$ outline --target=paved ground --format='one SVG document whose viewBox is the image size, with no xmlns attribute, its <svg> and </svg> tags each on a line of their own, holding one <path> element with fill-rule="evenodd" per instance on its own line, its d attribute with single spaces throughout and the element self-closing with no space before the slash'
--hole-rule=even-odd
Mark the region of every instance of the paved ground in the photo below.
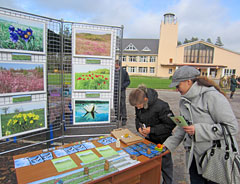
<svg viewBox="0 0 240 184">
<path fill-rule="evenodd" d="M 173 154 L 174 164 L 174 184 L 189 184 L 189 178 L 185 168 L 185 152 L 182 145 L 181 144 Z M 0 183 L 9 184 L 13 184 L 17 183 L 16 180 L 14 165 L 13 163 L 12 156 L 16 154 L 22 154 L 19 152 L 17 153 L 12 153 L 1 156 L 0 157 Z M 169 103 L 170 106 L 175 115 L 179 115 L 178 108 L 178 104 L 180 97 L 179 93 L 178 93 L 174 91 L 158 90 L 159 97 L 165 101 Z M 128 119 L 127 126 L 124 127 L 128 128 L 135 133 L 137 133 L 135 127 L 135 112 L 134 108 L 130 106 L 127 98 L 127 103 Z M 237 90 L 239 90 L 234 96 L 234 98 L 229 100 L 232 106 L 234 112 L 240 124 L 240 89 Z M 238 133 L 238 142 L 240 146 L 240 136 Z M 127 92 L 127 97 L 128 95 L 132 89 L 128 89 Z M 36 150 L 41 149 L 40 147 L 36 147 Z M 32 151 L 35 148 L 31 148 Z M 25 153 L 25 150 L 21 151 Z"/>
<path fill-rule="evenodd" d="M 184 149 L 182 145 L 180 145 L 177 149 L 172 155 L 173 155 L 174 165 L 174 184 L 189 184 L 189 177 L 186 170 L 185 163 L 185 153 Z M 175 91 L 163 90 L 158 90 L 158 94 L 161 99 L 169 103 L 171 109 L 174 113 L 175 115 L 179 115 L 178 106 L 180 95 L 179 93 Z M 135 110 L 128 102 L 128 98 L 127 100 L 127 107 L 128 117 L 127 128 L 136 133 L 137 133 L 135 126 Z M 228 99 L 231 104 L 234 112 L 238 120 L 240 126 L 240 89 L 238 89 L 233 99 Z M 240 146 L 240 136 L 238 133 L 238 143 Z M 131 90 L 133 89 L 128 89 L 127 92 L 127 97 Z"/>
</svg>

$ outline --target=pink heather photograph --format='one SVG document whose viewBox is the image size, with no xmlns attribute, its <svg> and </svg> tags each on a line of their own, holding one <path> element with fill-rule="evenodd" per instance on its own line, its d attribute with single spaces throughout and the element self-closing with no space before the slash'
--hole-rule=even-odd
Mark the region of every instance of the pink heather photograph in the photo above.
<svg viewBox="0 0 240 184">
<path fill-rule="evenodd" d="M 100 30 L 96 30 L 75 28 L 73 32 L 73 37 L 75 38 L 74 43 L 74 47 L 73 52 L 74 50 L 74 56 L 85 57 L 92 57 L 107 58 L 111 58 L 112 56 L 112 52 L 111 48 L 112 42 L 112 32 L 108 31 Z"/>
<path fill-rule="evenodd" d="M 13 95 L 27 94 L 34 93 L 44 92 L 46 91 L 45 84 L 45 64 L 41 63 L 42 64 L 35 64 L 23 62 L 0 62 L 0 96 Z"/>
</svg>

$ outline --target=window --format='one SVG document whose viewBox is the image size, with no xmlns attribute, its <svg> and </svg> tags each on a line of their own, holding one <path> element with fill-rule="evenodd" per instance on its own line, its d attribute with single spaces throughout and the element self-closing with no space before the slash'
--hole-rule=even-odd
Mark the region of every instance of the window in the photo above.
<svg viewBox="0 0 240 184">
<path fill-rule="evenodd" d="M 140 56 L 140 61 L 138 62 L 149 62 L 147 60 L 147 56 Z"/>
<path fill-rule="evenodd" d="M 169 60 L 169 63 L 172 63 L 173 61 L 173 59 L 171 57 Z"/>
<path fill-rule="evenodd" d="M 147 67 L 139 67 L 138 70 L 139 73 L 147 73 Z"/>
<path fill-rule="evenodd" d="M 155 73 L 155 67 L 150 67 L 150 73 Z"/>
<path fill-rule="evenodd" d="M 155 62 L 156 61 L 156 57 L 154 56 L 150 56 L 150 62 Z"/>
<path fill-rule="evenodd" d="M 136 73 L 137 71 L 137 67 L 128 67 L 128 72 L 131 73 Z"/>
<path fill-rule="evenodd" d="M 123 50 L 128 51 L 137 51 L 137 48 L 131 43 Z"/>
<path fill-rule="evenodd" d="M 136 57 L 137 56 L 129 56 L 129 62 L 137 62 Z"/>
<path fill-rule="evenodd" d="M 236 69 L 225 69 L 224 72 L 225 77 L 226 76 L 230 76 L 236 73 Z"/>
<path fill-rule="evenodd" d="M 167 73 L 172 74 L 172 69 L 169 69 L 169 72 Z"/>
<path fill-rule="evenodd" d="M 122 56 L 122 62 L 126 62 L 126 56 Z"/>
<path fill-rule="evenodd" d="M 200 43 L 196 44 L 193 45 L 189 46 L 188 46 L 184 48 L 184 62 L 187 63 L 210 63 L 212 64 L 213 62 L 214 48 Z"/>
<path fill-rule="evenodd" d="M 142 50 L 143 51 L 150 51 L 152 50 L 148 48 L 150 47 L 145 46 Z"/>
</svg>

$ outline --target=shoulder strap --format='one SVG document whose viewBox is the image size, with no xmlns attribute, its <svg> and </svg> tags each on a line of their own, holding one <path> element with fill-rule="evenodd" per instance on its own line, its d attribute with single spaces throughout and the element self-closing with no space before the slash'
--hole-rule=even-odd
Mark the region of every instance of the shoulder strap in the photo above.
<svg viewBox="0 0 240 184">
<path fill-rule="evenodd" d="M 237 152 L 236 146 L 235 145 L 231 134 L 227 125 L 223 124 L 221 124 L 223 129 L 226 129 L 231 141 L 232 150 L 235 152 Z"/>
</svg>

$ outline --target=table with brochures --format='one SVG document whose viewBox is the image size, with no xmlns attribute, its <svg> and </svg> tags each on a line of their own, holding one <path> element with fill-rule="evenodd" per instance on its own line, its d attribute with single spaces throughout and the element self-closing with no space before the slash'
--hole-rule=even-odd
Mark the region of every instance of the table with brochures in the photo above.
<svg viewBox="0 0 240 184">
<path fill-rule="evenodd" d="M 110 136 L 107 137 L 95 139 L 90 141 L 77 142 L 53 148 L 31 152 L 19 155 L 13 157 L 15 164 L 16 174 L 18 183 L 30 183 L 35 184 L 42 183 L 46 184 L 63 183 L 100 183 L 104 184 L 111 183 L 147 183 L 156 184 L 160 183 L 162 156 L 168 153 L 167 152 L 156 154 L 153 148 L 153 144 L 145 139 L 133 145 L 127 145 L 121 142 L 121 147 L 116 149 L 116 139 Z M 152 152 L 153 153 L 149 154 L 149 149 L 151 148 Z M 147 153 L 145 148 L 148 148 Z"/>
</svg>

